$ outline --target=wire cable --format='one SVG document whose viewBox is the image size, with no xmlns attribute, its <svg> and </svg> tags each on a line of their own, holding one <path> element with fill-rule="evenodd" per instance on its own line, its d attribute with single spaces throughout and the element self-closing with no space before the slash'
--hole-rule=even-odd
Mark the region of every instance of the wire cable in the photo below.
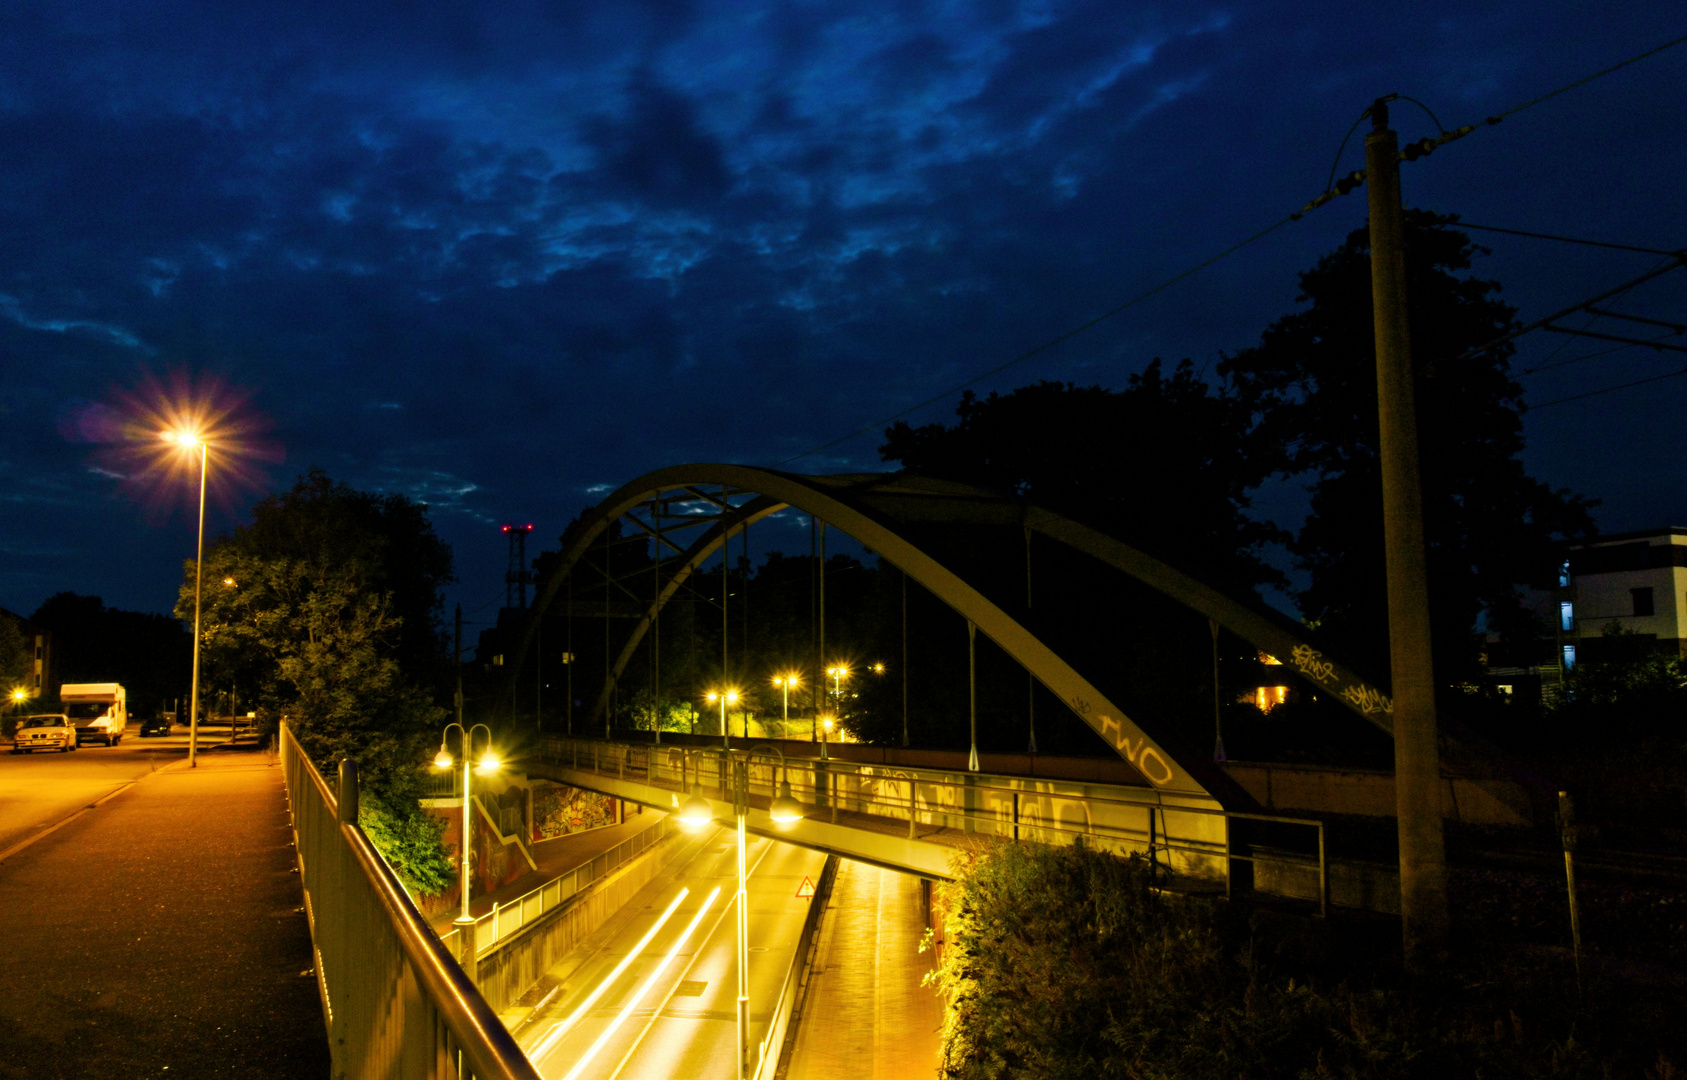
<svg viewBox="0 0 1687 1080">
<path fill-rule="evenodd" d="M 822 452 L 876 430 L 956 394 L 1040 354 L 1141 303 L 1211 265 L 1252 244 L 1294 220 L 1357 187 L 1365 179 L 1362 169 L 1319 195 L 1300 210 L 1287 215 L 1262 230 L 1111 309 L 961 383 L 891 415 L 801 453 L 780 460 L 771 467 L 778 468 Z M 1487 118 L 1483 123 L 1492 126 L 1511 116 L 1687 41 L 1684 35 Z M 1409 144 L 1400 152 L 1403 160 L 1416 160 L 1444 144 L 1460 139 L 1476 130 L 1474 123 L 1448 132 L 1424 105 L 1407 98 L 1426 110 L 1441 132 L 1440 137 Z M 1357 121 L 1342 143 L 1357 129 Z"/>
<path fill-rule="evenodd" d="M 1528 411 L 1534 411 L 1556 405 L 1588 398 L 1638 386 L 1687 375 L 1687 366 L 1682 369 L 1664 374 L 1604 388 L 1551 400 L 1540 404 L 1528 406 Z"/>
<path fill-rule="evenodd" d="M 1595 247 L 1666 256 L 1680 255 L 1681 251 L 1674 251 L 1597 241 L 1522 230 L 1475 224 L 1460 220 L 1451 224 L 1451 228 L 1460 229 L 1466 228 L 1532 238 L 1550 240 Z"/>
<path fill-rule="evenodd" d="M 963 382 L 889 416 L 799 454 L 781 460 L 771 467 L 777 468 L 816 454 L 865 434 L 882 428 L 896 420 L 943 400 L 984 380 L 1009 369 L 1046 351 L 1141 303 L 1211 265 L 1252 244 L 1301 216 L 1298 212 L 1283 217 L 1273 224 L 1107 311 Z"/>
</svg>

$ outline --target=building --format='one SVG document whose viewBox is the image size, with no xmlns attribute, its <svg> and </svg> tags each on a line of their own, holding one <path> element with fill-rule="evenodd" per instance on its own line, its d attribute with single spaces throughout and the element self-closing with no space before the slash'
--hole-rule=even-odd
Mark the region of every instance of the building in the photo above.
<svg viewBox="0 0 1687 1080">
<path fill-rule="evenodd" d="M 1653 642 L 1660 651 L 1682 656 L 1684 629 L 1687 625 L 1687 527 L 1674 527 L 1609 536 L 1571 550 L 1555 613 L 1560 632 L 1569 636 L 1563 647 L 1566 663 L 1572 667 L 1577 660 L 1599 662 L 1611 643 L 1601 640 L 1607 628 L 1614 626 Z"/>
<path fill-rule="evenodd" d="M 56 693 L 52 669 L 52 634 L 44 628 L 36 626 L 23 617 L 0 607 L 0 618 L 11 622 L 17 629 L 24 640 L 27 656 L 23 681 L 19 687 L 4 687 L 0 689 L 8 694 L 17 689 L 24 689 L 29 699 L 39 699 L 45 696 L 53 696 L 49 691 Z"/>
<path fill-rule="evenodd" d="M 1504 646 L 1490 633 L 1488 682 L 1502 694 L 1553 700 L 1562 688 L 1564 675 L 1581 663 L 1598 663 L 1633 654 L 1636 649 L 1660 651 L 1673 656 L 1684 655 L 1684 632 L 1687 628 L 1687 527 L 1671 527 L 1610 535 L 1573 547 L 1559 572 L 1557 588 L 1530 590 L 1524 604 L 1541 619 L 1551 636 L 1533 644 Z M 1613 627 L 1622 632 L 1620 637 L 1608 633 Z"/>
</svg>

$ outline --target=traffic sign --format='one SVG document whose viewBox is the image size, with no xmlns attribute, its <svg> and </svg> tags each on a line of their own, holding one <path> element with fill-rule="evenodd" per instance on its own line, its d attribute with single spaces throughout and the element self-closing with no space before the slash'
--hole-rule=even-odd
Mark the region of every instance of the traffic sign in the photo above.
<svg viewBox="0 0 1687 1080">
<path fill-rule="evenodd" d="M 816 892 L 813 884 L 809 877 L 805 875 L 795 895 L 799 898 L 812 898 Z"/>
</svg>

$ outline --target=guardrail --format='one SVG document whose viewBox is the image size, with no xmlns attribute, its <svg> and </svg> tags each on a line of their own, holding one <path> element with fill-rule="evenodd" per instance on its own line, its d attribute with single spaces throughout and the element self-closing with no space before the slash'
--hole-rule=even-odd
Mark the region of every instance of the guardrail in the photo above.
<svg viewBox="0 0 1687 1080">
<path fill-rule="evenodd" d="M 1254 829 L 1286 825 L 1308 839 L 1302 857 L 1317 864 L 1319 913 L 1328 913 L 1329 883 L 1324 824 L 1315 819 L 1225 810 L 1210 799 L 1198 800 L 1137 787 L 1044 777 L 1024 777 L 852 762 L 748 752 L 751 804 L 766 809 L 774 797 L 781 766 L 796 798 L 814 808 L 813 816 L 839 824 L 839 814 L 851 815 L 850 825 L 906 825 L 908 840 L 932 839 L 937 832 L 989 835 L 1054 844 L 1083 842 L 1143 855 L 1180 887 L 1200 887 L 1203 880 L 1230 892 L 1233 864 L 1281 860 L 1281 851 L 1262 860 L 1233 842 L 1233 824 L 1249 821 Z M 728 799 L 722 754 L 712 748 L 620 742 L 553 736 L 543 742 L 542 757 L 577 771 L 643 783 L 683 797 L 693 784 Z"/>
<path fill-rule="evenodd" d="M 357 774 L 354 762 L 342 761 L 338 785 L 327 783 L 284 724 L 281 729 L 280 750 L 315 957 L 315 971 L 323 1005 L 334 1076 L 423 1078 L 435 1080 L 539 1080 L 538 1073 L 412 903 L 404 889 L 357 823 Z"/>
<path fill-rule="evenodd" d="M 767 1034 L 759 1045 L 758 1062 L 753 1080 L 772 1080 L 785 1057 L 785 1041 L 805 972 L 810 966 L 810 955 L 823 911 L 829 899 L 839 860 L 837 856 L 828 856 L 814 891 L 788 974 L 771 1014 Z"/>
<path fill-rule="evenodd" d="M 675 833 L 672 818 L 666 817 L 571 871 L 504 904 L 494 903 L 493 910 L 475 919 L 476 958 L 487 956 L 504 942 L 548 912 L 560 907 L 594 883 L 636 856 Z M 458 951 L 458 930 L 454 928 L 439 938 L 455 956 Z"/>
</svg>

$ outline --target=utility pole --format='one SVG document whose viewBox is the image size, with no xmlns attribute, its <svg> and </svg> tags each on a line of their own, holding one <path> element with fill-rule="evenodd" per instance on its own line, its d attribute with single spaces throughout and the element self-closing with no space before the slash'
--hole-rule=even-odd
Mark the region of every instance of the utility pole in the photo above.
<svg viewBox="0 0 1687 1080">
<path fill-rule="evenodd" d="M 454 702 L 455 721 L 460 726 L 463 720 L 463 697 L 461 664 L 462 646 L 462 627 L 461 608 L 460 602 L 455 605 L 454 660 L 455 685 Z"/>
<path fill-rule="evenodd" d="M 1372 130 L 1366 137 L 1367 178 L 1379 416 L 1379 446 L 1391 664 L 1403 946 L 1407 968 L 1419 972 L 1435 966 L 1446 951 L 1448 916 L 1436 706 L 1432 658 L 1413 365 L 1408 331 L 1402 207 L 1396 133 L 1389 127 L 1387 99 L 1378 99 L 1371 108 Z"/>
</svg>

